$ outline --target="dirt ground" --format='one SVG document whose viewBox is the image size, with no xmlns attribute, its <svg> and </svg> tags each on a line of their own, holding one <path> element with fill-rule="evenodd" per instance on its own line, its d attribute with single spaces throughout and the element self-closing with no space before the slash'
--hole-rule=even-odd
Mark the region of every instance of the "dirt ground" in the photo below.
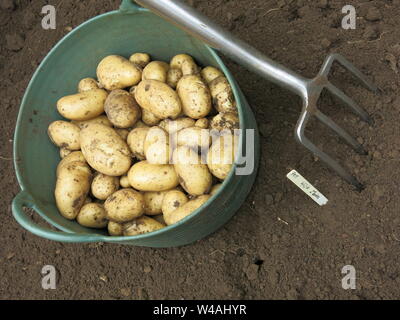
<svg viewBox="0 0 400 320">
<path fill-rule="evenodd" d="M 333 74 L 338 84 L 368 110 L 375 122 L 373 128 L 362 122 L 347 109 L 327 95 L 320 104 L 324 111 L 352 133 L 369 151 L 368 156 L 359 156 L 326 128 L 314 122 L 307 129 L 318 144 L 345 164 L 365 185 L 365 190 L 359 194 L 293 140 L 293 130 L 300 111 L 300 99 L 262 79 L 232 62 L 226 61 L 255 111 L 262 136 L 262 156 L 258 179 L 249 197 L 235 217 L 217 233 L 190 246 L 170 249 L 156 249 L 104 244 L 64 244 L 47 241 L 25 232 L 12 218 L 10 203 L 19 190 L 12 162 L 12 140 L 20 102 L 31 76 L 48 51 L 70 30 L 91 17 L 118 8 L 119 0 L 93 1 L 50 0 L 0 0 L 0 53 L 1 87 L 0 202 L 2 221 L 0 225 L 0 299 L 362 299 L 385 299 L 400 298 L 400 271 L 398 257 L 400 253 L 400 211 L 398 195 L 400 183 L 400 99 L 398 95 L 400 60 L 400 1 L 328 0 L 200 0 L 190 1 L 196 8 L 279 62 L 308 77 L 315 76 L 328 52 L 339 52 L 349 58 L 383 90 L 380 95 L 371 94 L 338 67 Z M 330 199 L 327 206 L 320 208 L 284 177 L 294 167 Z M 42 290 L 40 269 L 46 264 L 54 265 L 59 273 L 57 290 Z M 48 3 L 57 8 L 57 30 L 44 30 L 41 26 L 41 7 Z M 356 30 L 341 29 L 342 7 L 348 4 L 354 5 L 358 16 Z M 352 265 L 356 268 L 357 286 L 356 290 L 343 290 L 341 269 L 346 265 Z"/>
</svg>

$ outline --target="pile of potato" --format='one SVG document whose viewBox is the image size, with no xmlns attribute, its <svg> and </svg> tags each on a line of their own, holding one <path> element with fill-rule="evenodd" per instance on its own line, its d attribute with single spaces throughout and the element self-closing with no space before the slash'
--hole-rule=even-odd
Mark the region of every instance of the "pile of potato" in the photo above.
<svg viewBox="0 0 400 320">
<path fill-rule="evenodd" d="M 47 130 L 51 141 L 60 148 L 61 160 L 57 168 L 55 194 L 56 203 L 60 212 L 66 219 L 75 220 L 83 226 L 93 228 L 107 228 L 111 236 L 131 236 L 154 231 L 178 222 L 203 205 L 218 189 L 230 172 L 236 151 L 237 139 L 234 129 L 239 129 L 237 109 L 231 87 L 221 71 L 213 67 L 199 68 L 191 56 L 184 54 L 177 55 L 168 63 L 160 61 L 151 61 L 147 53 L 135 53 L 128 59 L 115 55 L 105 57 L 97 66 L 97 79 L 89 78 L 82 79 L 78 85 L 78 93 L 61 98 L 57 103 L 58 112 L 69 121 L 53 121 Z"/>
</svg>

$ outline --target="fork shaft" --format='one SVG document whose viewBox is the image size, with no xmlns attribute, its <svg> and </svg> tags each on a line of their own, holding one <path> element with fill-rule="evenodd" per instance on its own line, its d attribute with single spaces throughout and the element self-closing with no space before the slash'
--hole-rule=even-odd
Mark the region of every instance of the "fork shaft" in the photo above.
<svg viewBox="0 0 400 320">
<path fill-rule="evenodd" d="M 165 19 L 216 49 L 220 51 L 249 70 L 260 75 L 276 84 L 286 88 L 295 93 L 305 97 L 308 80 L 283 66 L 275 62 L 253 47 L 228 32 L 194 9 L 178 0 L 134 0 L 139 4 Z"/>
</svg>

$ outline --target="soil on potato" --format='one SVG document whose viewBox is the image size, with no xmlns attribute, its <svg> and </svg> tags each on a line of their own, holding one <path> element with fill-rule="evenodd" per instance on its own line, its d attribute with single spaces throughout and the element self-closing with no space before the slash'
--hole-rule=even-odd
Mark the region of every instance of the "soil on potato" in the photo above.
<svg viewBox="0 0 400 320">
<path fill-rule="evenodd" d="M 12 142 L 15 124 L 22 96 L 33 73 L 48 51 L 73 28 L 93 16 L 118 8 L 120 1 L 0 0 L 0 18 L 1 118 L 0 171 L 1 175 L 0 274 L 0 298 L 5 299 L 182 299 L 361 299 L 400 298 L 400 272 L 398 260 L 400 252 L 400 217 L 398 193 L 400 184 L 400 99 L 398 95 L 400 60 L 400 1 L 328 0 L 201 0 L 189 1 L 192 5 L 275 60 L 308 77 L 315 76 L 328 52 L 338 52 L 349 58 L 378 85 L 382 92 L 379 96 L 366 90 L 346 72 L 337 67 L 332 74 L 337 83 L 371 114 L 375 123 L 372 127 L 358 119 L 350 110 L 328 96 L 322 99 L 321 108 L 360 141 L 368 150 L 368 156 L 358 155 L 327 129 L 315 121 L 310 124 L 306 132 L 321 147 L 336 157 L 365 184 L 365 191 L 358 193 L 293 140 L 293 132 L 301 107 L 299 98 L 247 71 L 236 63 L 226 60 L 253 108 L 261 133 L 262 157 L 257 181 L 250 195 L 235 217 L 215 234 L 190 246 L 170 249 L 156 249 L 104 244 L 62 244 L 41 239 L 23 230 L 12 217 L 10 203 L 19 190 L 12 162 Z M 325 207 L 319 207 L 284 177 L 292 169 L 296 169 L 318 188 L 330 201 Z M 57 290 L 43 290 L 41 284 L 41 270 L 44 265 L 54 265 L 58 273 Z M 55 5 L 57 12 L 57 30 L 44 30 L 41 26 L 41 8 L 47 4 Z M 353 4 L 358 16 L 356 30 L 344 30 L 341 26 L 342 6 Z M 356 270 L 356 290 L 343 290 L 341 269 L 346 265 L 353 265 Z"/>
</svg>

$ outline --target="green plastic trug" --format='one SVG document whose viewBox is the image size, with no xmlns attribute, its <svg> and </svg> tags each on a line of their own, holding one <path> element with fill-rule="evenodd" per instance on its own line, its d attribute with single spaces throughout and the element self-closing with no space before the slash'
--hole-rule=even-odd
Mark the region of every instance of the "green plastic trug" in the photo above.
<svg viewBox="0 0 400 320">
<path fill-rule="evenodd" d="M 54 47 L 44 60 L 34 75 L 27 89 L 22 102 L 18 118 L 14 143 L 14 158 L 16 174 L 22 190 L 15 198 L 12 205 L 13 215 L 22 226 L 34 234 L 51 240 L 67 242 L 108 242 L 156 247 L 168 247 L 185 245 L 205 237 L 224 225 L 233 215 L 244 201 L 251 188 L 255 178 L 259 155 L 259 146 L 258 133 L 256 129 L 254 151 L 256 168 L 253 173 L 247 176 L 237 176 L 233 170 L 220 189 L 205 205 L 188 217 L 176 224 L 155 232 L 139 236 L 123 237 L 109 237 L 105 232 L 82 227 L 76 222 L 67 220 L 60 215 L 55 204 L 54 194 L 56 166 L 60 160 L 58 150 L 47 137 L 47 127 L 53 121 L 61 118 L 56 109 L 56 102 L 60 97 L 77 92 L 77 82 L 84 77 L 94 77 L 97 64 L 104 57 L 111 54 L 116 54 L 128 57 L 134 52 L 151 52 L 152 59 L 168 61 L 177 53 L 186 53 L 192 55 L 201 66 L 209 65 L 217 67 L 223 71 L 232 85 L 239 111 L 240 122 L 242 129 L 257 128 L 253 113 L 236 83 L 214 50 L 165 21 L 149 12 L 124 0 L 121 9 L 98 16 L 86 22 L 71 32 Z M 53 231 L 48 228 L 35 224 L 24 211 L 22 207 L 32 207 L 43 219 L 61 231 Z M 239 150 L 244 144 L 244 135 L 239 144 Z"/>
</svg>

